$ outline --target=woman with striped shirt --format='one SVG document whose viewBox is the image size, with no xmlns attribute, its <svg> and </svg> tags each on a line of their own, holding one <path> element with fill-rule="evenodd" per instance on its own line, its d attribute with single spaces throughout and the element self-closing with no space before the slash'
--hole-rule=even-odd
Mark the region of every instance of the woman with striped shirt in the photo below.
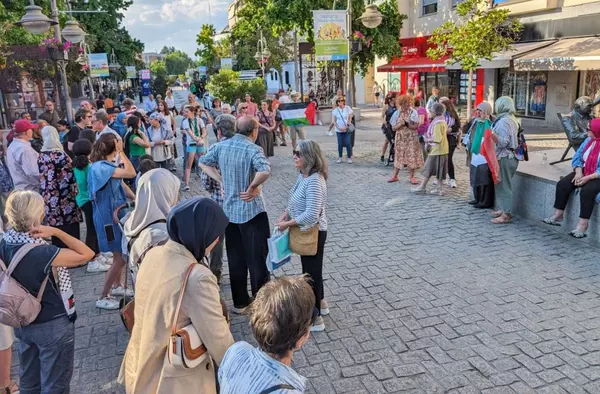
<svg viewBox="0 0 600 394">
<path fill-rule="evenodd" d="M 328 174 L 327 167 L 327 162 L 318 143 L 311 140 L 301 140 L 298 144 L 297 150 L 294 151 L 294 165 L 300 172 L 297 182 L 291 191 L 287 210 L 278 218 L 277 225 L 281 232 L 293 226 L 299 226 L 303 232 L 319 225 L 318 244 L 317 253 L 313 256 L 301 256 L 302 268 L 303 273 L 308 274 L 312 280 L 311 284 L 315 295 L 315 306 L 320 312 L 311 328 L 311 331 L 323 331 L 325 327 L 322 316 L 329 314 L 329 309 L 323 295 L 323 279 L 322 275 L 324 250 L 327 234 L 327 220 L 325 212 L 325 207 L 327 196 L 327 189 L 326 182 Z"/>
</svg>

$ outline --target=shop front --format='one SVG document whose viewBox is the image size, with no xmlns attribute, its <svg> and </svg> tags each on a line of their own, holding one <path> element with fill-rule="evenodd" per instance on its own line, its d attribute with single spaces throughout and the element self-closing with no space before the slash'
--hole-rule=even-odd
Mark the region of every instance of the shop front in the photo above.
<svg viewBox="0 0 600 394">
<path fill-rule="evenodd" d="M 468 73 L 459 69 L 448 69 L 446 65 L 447 58 L 436 60 L 428 58 L 426 54 L 427 49 L 434 46 L 428 42 L 429 36 L 400 39 L 403 53 L 402 58 L 395 58 L 389 63 L 378 67 L 377 72 L 387 72 L 388 90 L 402 93 L 406 93 L 409 89 L 413 89 L 416 95 L 424 100 L 430 95 L 433 87 L 439 87 L 440 95 L 448 97 L 456 103 L 459 108 L 466 106 L 467 96 L 470 90 L 473 102 L 480 102 L 483 98 L 483 73 L 479 70 L 474 73 L 471 90 L 468 86 Z"/>
</svg>

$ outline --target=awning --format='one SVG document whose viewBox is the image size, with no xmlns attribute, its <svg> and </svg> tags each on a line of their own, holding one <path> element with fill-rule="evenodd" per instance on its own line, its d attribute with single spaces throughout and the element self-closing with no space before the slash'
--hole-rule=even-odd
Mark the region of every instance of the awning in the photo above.
<svg viewBox="0 0 600 394">
<path fill-rule="evenodd" d="M 445 68 L 445 63 L 448 57 L 444 57 L 438 60 L 434 60 L 426 57 L 409 57 L 395 58 L 388 64 L 377 67 L 377 72 L 409 71 L 406 69 L 411 69 L 415 71 L 421 71 L 423 72 L 428 71 L 432 72 L 439 71 L 443 71 Z"/>
<path fill-rule="evenodd" d="M 480 64 L 478 68 L 487 69 L 507 68 L 510 67 L 510 62 L 516 57 L 540 48 L 546 47 L 557 41 L 555 40 L 548 41 L 542 41 L 522 43 L 517 43 L 513 45 L 513 49 L 506 51 L 494 53 L 492 61 L 485 60 L 481 60 Z M 459 70 L 463 68 L 460 64 L 456 63 L 457 64 L 447 65 L 445 69 L 452 70 Z"/>
<path fill-rule="evenodd" d="M 546 47 L 534 51 L 518 58 L 514 60 L 514 69 L 518 71 L 559 71 L 582 70 L 600 70 L 600 37 L 584 37 L 582 38 L 572 38 L 562 39 Z"/>
</svg>

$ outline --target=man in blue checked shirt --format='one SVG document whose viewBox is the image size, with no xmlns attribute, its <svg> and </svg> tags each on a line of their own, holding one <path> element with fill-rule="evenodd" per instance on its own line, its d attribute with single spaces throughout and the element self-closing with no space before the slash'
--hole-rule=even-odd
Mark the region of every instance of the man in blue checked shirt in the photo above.
<svg viewBox="0 0 600 394">
<path fill-rule="evenodd" d="M 247 291 L 247 276 L 250 271 L 250 277 L 252 296 L 268 281 L 269 275 L 266 265 L 268 250 L 267 240 L 270 235 L 270 227 L 260 186 L 270 177 L 270 165 L 261 147 L 255 144 L 258 133 L 259 124 L 252 116 L 241 116 L 236 123 L 236 134 L 231 138 L 219 143 L 200 159 L 200 167 L 208 176 L 217 181 L 223 186 L 224 194 L 223 209 L 230 221 L 225 234 L 232 295 L 234 306 L 232 311 L 242 315 L 252 300 Z"/>
<path fill-rule="evenodd" d="M 221 142 L 233 137 L 235 134 L 235 124 L 236 118 L 229 114 L 222 114 L 215 119 L 218 141 Z M 224 191 L 221 183 L 214 179 L 209 177 L 206 172 L 202 172 L 201 178 L 203 187 L 209 192 L 211 199 L 219 204 L 219 206 L 223 207 L 224 197 Z M 217 278 L 218 283 L 221 284 L 223 259 L 223 243 L 224 237 L 222 237 L 210 253 L 210 269 Z M 211 145 L 208 151 L 213 150 L 216 145 Z"/>
</svg>

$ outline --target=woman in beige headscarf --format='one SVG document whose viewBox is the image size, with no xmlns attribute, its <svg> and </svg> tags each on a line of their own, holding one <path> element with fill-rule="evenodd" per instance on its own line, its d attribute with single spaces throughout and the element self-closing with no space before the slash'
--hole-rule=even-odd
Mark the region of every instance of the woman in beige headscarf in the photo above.
<svg viewBox="0 0 600 394">
<path fill-rule="evenodd" d="M 164 244 L 168 239 L 166 223 L 166 218 L 174 205 L 178 202 L 179 196 L 180 181 L 176 176 L 166 169 L 158 168 L 149 171 L 139 178 L 136 196 L 136 205 L 132 213 L 125 218 L 123 243 L 129 257 L 129 264 L 134 280 L 137 274 L 140 265 L 146 252 L 156 245 Z"/>
</svg>

